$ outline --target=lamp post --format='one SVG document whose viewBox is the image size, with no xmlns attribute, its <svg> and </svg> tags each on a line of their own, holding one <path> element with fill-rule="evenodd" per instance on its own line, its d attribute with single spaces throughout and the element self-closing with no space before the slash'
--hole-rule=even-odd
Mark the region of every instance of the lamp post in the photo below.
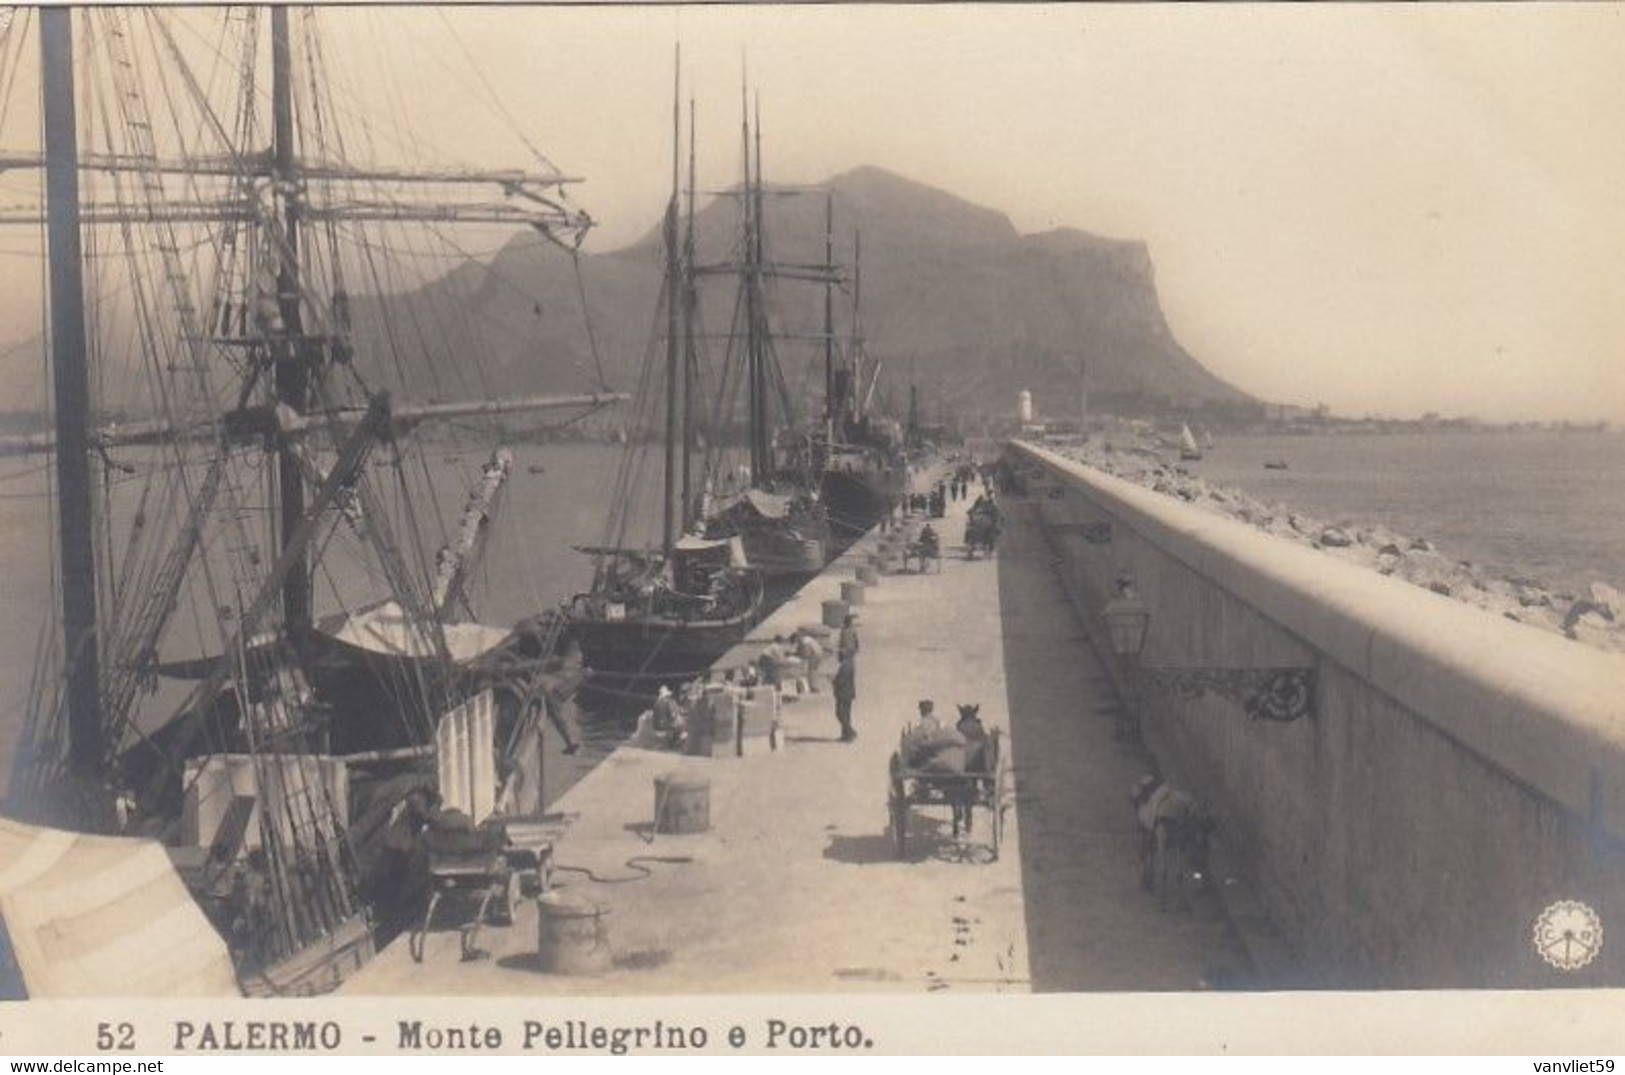
<svg viewBox="0 0 1625 1075">
<path fill-rule="evenodd" d="M 1101 609 L 1126 691 L 1124 713 L 1116 732 L 1121 739 L 1139 740 L 1142 687 L 1149 685 L 1190 699 L 1214 693 L 1240 705 L 1251 720 L 1291 723 L 1314 715 L 1317 681 L 1315 667 L 1298 665 L 1252 666 L 1195 666 L 1142 668 L 1140 660 L 1151 615 L 1136 593 L 1132 577 L 1121 573 L 1116 580 L 1114 597 Z"/>
<path fill-rule="evenodd" d="M 1138 665 L 1148 628 L 1150 612 L 1140 600 L 1130 576 L 1123 574 L 1116 579 L 1114 597 L 1103 607 L 1102 616 L 1106 624 L 1114 656 L 1118 663 L 1120 681 L 1124 687 L 1123 705 L 1115 731 L 1118 739 L 1136 742 L 1139 738 L 1139 717 L 1140 695 L 1138 679 Z"/>
</svg>

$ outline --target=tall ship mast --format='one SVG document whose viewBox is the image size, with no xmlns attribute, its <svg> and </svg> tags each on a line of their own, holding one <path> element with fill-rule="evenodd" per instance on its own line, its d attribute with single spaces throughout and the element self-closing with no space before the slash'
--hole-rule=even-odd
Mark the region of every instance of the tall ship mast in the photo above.
<svg viewBox="0 0 1625 1075">
<path fill-rule="evenodd" d="M 59 604 L 14 764 L 4 812 L 32 824 L 164 842 L 199 902 L 225 936 L 244 988 L 291 994 L 328 989 L 373 951 L 379 895 L 393 886 L 373 869 L 378 822 L 416 778 L 445 719 L 472 706 L 495 710 L 509 732 L 537 719 L 572 674 L 543 653 L 551 642 L 471 620 L 467 588 L 513 460 L 499 447 L 470 481 L 463 512 L 437 541 L 417 474 L 428 480 L 416 430 L 427 422 L 528 412 L 582 415 L 620 398 L 598 385 L 579 394 L 465 402 L 398 402 L 371 380 L 399 360 L 395 318 L 352 299 L 351 280 L 378 297 L 399 289 L 399 276 L 379 261 L 399 236 L 462 223 L 529 226 L 573 253 L 591 222 L 565 193 L 572 180 L 548 164 L 496 171 L 357 165 L 345 147 L 315 11 L 282 7 L 193 11 L 112 7 L 38 10 L 44 152 L 0 150 L 0 170 L 44 174 L 42 205 L 0 210 L 0 224 L 46 225 L 54 430 L 6 447 L 54 456 Z M 219 68 L 202 71 L 184 44 L 198 19 L 213 19 Z M 134 382 L 136 418 L 113 422 L 105 399 L 117 380 Z M 26 13 L 0 30 L 0 55 L 21 55 Z M 258 76 L 269 53 L 269 129 Z M 371 598 L 341 582 L 345 561 Z M 403 762 L 401 773 L 367 768 L 378 760 Z"/>
<path fill-rule="evenodd" d="M 782 277 L 827 280 L 834 272 L 826 266 L 788 268 L 773 261 L 768 253 L 759 113 L 753 131 L 749 112 L 741 111 L 743 178 L 737 192 L 741 226 L 734 260 L 714 266 L 695 265 L 692 274 L 735 275 L 738 282 L 734 317 L 718 391 L 719 411 L 729 405 L 727 385 L 742 384 L 747 398 L 745 430 L 749 450 L 748 463 L 733 465 L 723 439 L 713 436 L 705 470 L 706 494 L 700 507 L 700 531 L 708 538 L 740 537 L 748 560 L 763 573 L 769 605 L 774 605 L 796 591 L 826 565 L 832 550 L 831 527 L 820 493 L 810 430 L 803 428 L 807 417 L 797 413 L 776 346 L 769 308 L 768 283 Z M 777 191 L 788 196 L 801 191 Z"/>
<path fill-rule="evenodd" d="M 568 600 L 560 610 L 559 622 L 597 677 L 624 684 L 635 693 L 651 693 L 660 681 L 693 678 L 746 636 L 765 611 L 764 575 L 747 555 L 744 537 L 735 530 L 708 537 L 705 499 L 695 487 L 694 463 L 703 424 L 717 430 L 717 411 L 706 417 L 701 379 L 693 221 L 692 105 L 687 228 L 681 226 L 685 201 L 682 187 L 681 68 L 679 55 L 674 81 L 671 186 L 662 228 L 664 267 L 657 321 L 664 329 L 649 351 L 634 410 L 646 434 L 628 438 L 601 544 L 579 548 L 593 559 L 593 575 L 589 588 Z M 652 446 L 660 446 L 660 530 L 658 547 L 639 540 L 636 511 Z M 763 449 L 752 426 L 752 461 L 759 464 Z"/>
<path fill-rule="evenodd" d="M 878 363 L 869 369 L 862 324 L 861 285 L 861 234 L 854 232 L 853 249 L 851 327 L 845 356 L 835 353 L 833 318 L 826 312 L 826 330 L 831 341 L 827 361 L 824 437 L 817 454 L 822 463 L 821 491 L 837 533 L 850 539 L 871 528 L 898 503 L 908 484 L 902 431 L 896 422 L 875 413 L 873 403 L 881 372 Z M 832 308 L 832 295 L 826 299 L 826 311 Z"/>
</svg>

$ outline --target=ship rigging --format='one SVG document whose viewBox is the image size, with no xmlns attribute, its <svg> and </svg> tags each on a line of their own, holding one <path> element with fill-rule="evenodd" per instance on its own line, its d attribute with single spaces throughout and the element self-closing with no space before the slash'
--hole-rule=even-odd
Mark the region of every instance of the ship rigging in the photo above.
<svg viewBox="0 0 1625 1075">
<path fill-rule="evenodd" d="M 391 250 L 424 253 L 441 224 L 526 225 L 573 257 L 592 220 L 569 199 L 570 178 L 539 154 L 527 168 L 370 167 L 349 147 L 317 11 L 284 7 L 195 11 L 113 7 L 24 11 L 0 30 L 0 66 L 18 71 L 30 22 L 38 25 L 43 151 L 0 150 L 0 174 L 38 173 L 43 194 L 36 205 L 0 207 L 0 223 L 45 228 L 53 430 L 5 446 L 53 455 L 58 593 L 54 644 L 43 646 L 6 801 L 7 815 L 79 831 L 144 835 L 175 843 L 201 824 L 198 791 L 211 783 L 227 792 L 210 853 L 188 879 L 202 899 L 254 890 L 255 921 L 224 920 L 241 973 L 274 992 L 324 989 L 371 951 L 365 852 L 354 830 L 353 786 L 339 749 L 389 757 L 389 747 L 426 744 L 442 714 L 499 686 L 521 720 L 547 688 L 549 638 L 523 640 L 472 621 L 468 586 L 513 460 L 498 449 L 472 478 L 461 517 L 444 521 L 415 430 L 425 423 L 535 411 L 571 422 L 621 399 L 602 380 L 571 394 L 446 402 L 479 380 L 479 345 L 455 347 L 446 310 L 388 308 L 411 274 Z M 176 636 L 205 656 L 163 661 Z M 387 789 L 372 789 L 371 813 L 388 809 Z M 13 79 L 0 103 L 0 138 L 6 129 Z"/>
</svg>

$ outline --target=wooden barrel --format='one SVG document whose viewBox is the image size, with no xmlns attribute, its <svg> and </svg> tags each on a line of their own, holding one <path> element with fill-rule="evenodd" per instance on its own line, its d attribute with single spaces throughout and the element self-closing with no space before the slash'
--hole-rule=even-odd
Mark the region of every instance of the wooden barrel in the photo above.
<svg viewBox="0 0 1625 1075">
<path fill-rule="evenodd" d="M 836 600 L 827 600 L 822 603 L 822 621 L 825 626 L 832 628 L 838 628 L 844 625 L 845 619 L 848 612 L 848 607 L 844 601 Z"/>
<path fill-rule="evenodd" d="M 709 830 L 709 780 L 702 778 L 669 775 L 655 778 L 655 832 L 665 834 L 683 834 L 702 833 Z"/>
<path fill-rule="evenodd" d="M 858 581 L 862 582 L 866 586 L 873 586 L 878 584 L 879 580 L 879 572 L 878 568 L 872 565 L 866 565 L 857 569 L 856 573 Z"/>
<path fill-rule="evenodd" d="M 610 970 L 613 962 L 607 920 L 608 910 L 585 896 L 553 891 L 538 898 L 538 955 L 541 969 L 553 973 L 575 975 L 599 974 Z"/>
<path fill-rule="evenodd" d="M 841 582 L 841 597 L 843 602 L 849 606 L 864 605 L 864 595 L 866 587 L 864 583 L 860 581 Z"/>
</svg>

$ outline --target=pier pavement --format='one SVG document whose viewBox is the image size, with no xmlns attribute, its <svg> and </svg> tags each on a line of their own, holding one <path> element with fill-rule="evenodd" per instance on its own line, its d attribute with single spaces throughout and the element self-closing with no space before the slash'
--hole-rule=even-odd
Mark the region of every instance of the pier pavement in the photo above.
<svg viewBox="0 0 1625 1075">
<path fill-rule="evenodd" d="M 536 907 L 526 902 L 512 926 L 481 931 L 482 959 L 461 961 L 456 930 L 431 933 L 420 965 L 402 936 L 344 986 L 351 994 L 661 994 L 701 992 L 1186 990 L 1241 963 L 1240 951 L 1217 915 L 1161 913 L 1138 885 L 1138 835 L 1126 795 L 1145 763 L 1112 741 L 1114 696 L 1055 579 L 1043 537 L 1016 503 L 997 557 L 967 561 L 960 546 L 966 501 L 935 522 L 945 546 L 941 573 L 885 575 L 857 608 L 862 649 L 857 662 L 856 743 L 841 744 L 829 693 L 809 694 L 783 708 L 780 747 L 725 759 L 688 758 L 626 746 L 615 751 L 554 806 L 572 821 L 555 846 L 555 885 L 606 907 L 615 965 L 601 976 L 566 977 L 538 970 Z M 945 808 L 912 812 L 907 860 L 895 859 L 887 821 L 887 761 L 920 698 L 932 698 L 941 717 L 952 721 L 956 703 L 979 703 L 985 725 L 1004 729 L 1012 777 L 1002 854 L 992 857 L 986 813 L 978 810 L 971 836 L 952 839 Z M 744 649 L 813 622 L 878 538 L 871 533 L 759 626 Z M 710 780 L 710 832 L 676 836 L 653 834 L 654 779 L 675 772 Z"/>
</svg>

